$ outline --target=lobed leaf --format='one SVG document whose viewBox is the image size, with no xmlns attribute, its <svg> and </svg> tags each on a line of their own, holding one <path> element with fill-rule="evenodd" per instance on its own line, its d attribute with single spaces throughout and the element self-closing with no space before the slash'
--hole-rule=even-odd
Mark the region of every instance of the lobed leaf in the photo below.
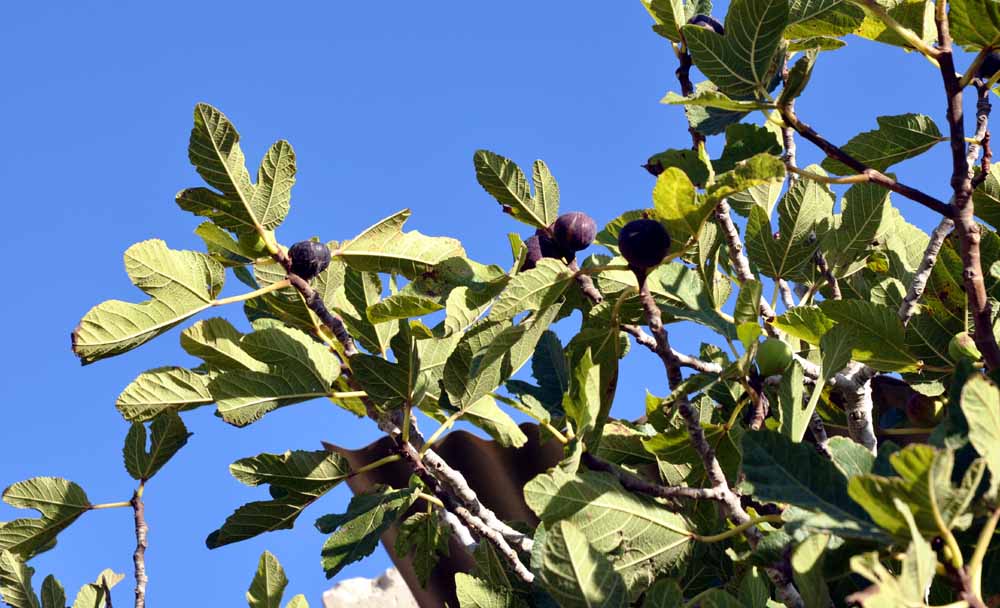
<svg viewBox="0 0 1000 608">
<path fill-rule="evenodd" d="M 623 579 L 604 554 L 593 547 L 583 532 L 569 521 L 561 520 L 547 529 L 540 551 L 541 572 L 539 577 L 542 585 L 563 608 L 590 608 L 597 606 L 612 608 L 625 608 L 629 603 Z"/>
<path fill-rule="evenodd" d="M 143 482 L 147 481 L 186 444 L 191 434 L 187 430 L 181 418 L 175 411 L 168 410 L 154 417 L 151 427 L 150 448 L 146 451 L 147 435 L 144 423 L 134 421 L 127 434 L 123 451 L 126 470 L 135 479 Z"/>
<path fill-rule="evenodd" d="M 257 570 L 246 594 L 246 598 L 250 608 L 280 608 L 280 604 L 283 594 L 288 582 L 284 571 L 277 558 L 268 551 L 264 551 L 260 557 Z"/>
<path fill-rule="evenodd" d="M 845 152 L 866 165 L 882 172 L 893 165 L 921 154 L 945 139 L 932 119 L 926 115 L 909 113 L 900 115 L 877 117 L 878 129 L 861 133 L 850 139 L 842 148 Z M 852 174 L 854 171 L 839 161 L 829 158 L 822 162 L 823 168 L 837 175 Z"/>
<path fill-rule="evenodd" d="M 465 251 L 457 240 L 446 237 L 430 237 L 417 231 L 403 232 L 403 226 L 411 214 L 410 210 L 405 209 L 380 221 L 361 232 L 357 237 L 345 242 L 337 249 L 333 251 L 333 255 L 345 261 L 348 266 L 360 271 L 399 274 L 411 280 L 449 258 L 465 257 Z"/>
<path fill-rule="evenodd" d="M 152 298 L 139 304 L 113 300 L 106 301 L 88 311 L 72 334 L 73 352 L 86 364 L 126 352 L 143 344 L 168 330 L 189 317 L 211 307 L 223 284 L 225 269 L 217 262 L 201 252 L 170 250 L 162 240 L 154 239 L 132 245 L 125 253 L 126 269 L 134 285 Z"/>
<path fill-rule="evenodd" d="M 210 376 L 179 367 L 162 367 L 143 372 L 125 388 L 116 400 L 116 407 L 123 417 L 130 422 L 143 422 L 154 419 L 160 413 L 174 411 L 184 411 L 215 402 L 208 388 Z"/>
<path fill-rule="evenodd" d="M 374 551 L 382 533 L 406 511 L 414 502 L 416 489 L 411 488 L 395 490 L 383 487 L 378 487 L 367 493 L 355 495 L 350 502 L 346 513 L 338 515 L 326 515 L 316 521 L 316 526 L 319 531 L 330 535 L 322 547 L 322 566 L 328 578 L 332 578 L 346 566 L 365 557 Z"/>
<path fill-rule="evenodd" d="M 524 492 L 527 504 L 546 526 L 565 520 L 578 528 L 593 544 L 593 549 L 607 555 L 616 571 L 621 574 L 632 599 L 661 575 L 666 573 L 688 554 L 690 542 L 689 524 L 682 515 L 668 511 L 651 499 L 625 491 L 613 477 L 607 474 L 582 470 L 573 475 L 559 469 L 552 469 L 547 473 L 539 475 L 526 484 Z"/>
</svg>

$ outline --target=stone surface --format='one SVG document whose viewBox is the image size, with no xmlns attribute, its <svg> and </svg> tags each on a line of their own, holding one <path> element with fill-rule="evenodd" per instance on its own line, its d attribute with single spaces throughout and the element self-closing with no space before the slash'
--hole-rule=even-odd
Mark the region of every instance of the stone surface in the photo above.
<svg viewBox="0 0 1000 608">
<path fill-rule="evenodd" d="M 396 569 L 390 568 L 376 579 L 358 578 L 347 579 L 338 583 L 332 588 L 323 594 L 324 608 L 366 608 L 370 607 L 387 608 L 417 608 L 417 604 L 401 576 Z"/>
</svg>

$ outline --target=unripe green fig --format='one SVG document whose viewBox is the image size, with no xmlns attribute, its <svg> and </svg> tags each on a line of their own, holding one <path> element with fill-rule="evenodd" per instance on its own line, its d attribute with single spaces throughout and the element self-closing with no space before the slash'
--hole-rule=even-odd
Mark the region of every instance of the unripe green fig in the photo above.
<svg viewBox="0 0 1000 608">
<path fill-rule="evenodd" d="M 296 243 L 289 249 L 288 254 L 291 261 L 291 272 L 308 281 L 315 277 L 329 265 L 331 258 L 330 250 L 325 244 L 310 240 Z"/>
<path fill-rule="evenodd" d="M 948 352 L 951 359 L 958 361 L 964 358 L 969 358 L 976 360 L 981 359 L 981 354 L 977 347 L 973 338 L 966 332 L 960 332 L 951 339 L 948 345 Z"/>
<path fill-rule="evenodd" d="M 687 23 L 692 25 L 696 25 L 705 29 L 708 29 L 713 31 L 720 35 L 724 35 L 725 31 L 723 25 L 712 16 L 699 14 L 691 18 Z"/>
<path fill-rule="evenodd" d="M 791 346 L 780 339 L 771 337 L 764 341 L 759 347 L 757 352 L 756 361 L 760 374 L 766 377 L 783 373 L 787 369 L 791 362 L 793 353 Z"/>
<path fill-rule="evenodd" d="M 992 51 L 985 57 L 977 73 L 977 77 L 986 80 L 990 79 L 1000 68 L 1000 51 Z"/>
<path fill-rule="evenodd" d="M 905 404 L 905 410 L 907 418 L 913 426 L 924 428 L 936 426 L 940 422 L 943 417 L 944 411 L 944 402 L 942 399 L 930 397 L 917 393 L 912 393 Z"/>
<path fill-rule="evenodd" d="M 669 234 L 659 221 L 644 218 L 631 221 L 620 230 L 618 242 L 620 252 L 634 271 L 645 273 L 661 263 L 667 255 L 670 247 L 671 240 Z"/>
<path fill-rule="evenodd" d="M 569 212 L 559 216 L 552 228 L 553 237 L 557 244 L 564 250 L 575 253 L 588 247 L 593 241 L 597 232 L 596 222 L 588 215 L 582 212 Z"/>
</svg>

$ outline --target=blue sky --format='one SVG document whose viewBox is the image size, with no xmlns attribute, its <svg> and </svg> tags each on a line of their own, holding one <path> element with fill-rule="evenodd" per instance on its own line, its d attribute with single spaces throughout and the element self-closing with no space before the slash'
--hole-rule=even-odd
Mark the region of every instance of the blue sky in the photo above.
<svg viewBox="0 0 1000 608">
<path fill-rule="evenodd" d="M 82 368 L 70 351 L 69 333 L 87 309 L 105 299 L 141 300 L 124 273 L 121 254 L 132 242 L 161 237 L 173 248 L 199 248 L 196 218 L 177 209 L 172 196 L 182 188 L 201 184 L 185 156 L 193 105 L 204 100 L 224 110 L 241 131 L 243 147 L 253 168 L 274 139 L 288 139 L 296 149 L 299 170 L 292 212 L 277 234 L 285 245 L 315 235 L 327 240 L 349 238 L 372 222 L 406 206 L 414 210 L 408 227 L 461 239 L 472 258 L 509 265 L 508 231 L 529 231 L 503 214 L 475 181 L 471 154 L 484 146 L 526 164 L 544 158 L 560 183 L 564 210 L 585 210 L 602 224 L 627 209 L 649 205 L 652 180 L 639 166 L 652 152 L 689 146 L 681 109 L 657 104 L 664 92 L 676 89 L 673 55 L 638 1 L 560 3 L 516 0 L 508 2 L 341 3 L 177 2 L 6 3 L 0 25 L 4 86 L 0 107 L 8 158 L 0 167 L 8 229 L 0 245 L 9 272 L 0 312 L 4 322 L 3 423 L 0 427 L 0 487 L 36 475 L 64 476 L 82 485 L 94 503 L 126 500 L 134 485 L 122 467 L 121 444 L 127 428 L 112 404 L 120 390 L 145 368 L 193 362 L 179 348 L 177 330 L 127 355 Z M 342 510 L 350 495 L 340 487 L 304 514 L 294 528 L 209 552 L 203 540 L 236 506 L 266 494 L 231 479 L 227 464 L 255 453 L 318 448 L 320 439 L 357 448 L 376 438 L 374 425 L 319 401 L 282 409 L 241 430 L 223 424 L 206 408 L 184 416 L 194 437 L 148 487 L 150 605 L 240 606 L 262 549 L 274 551 L 286 568 L 292 593 L 304 592 L 315 606 L 327 584 L 318 562 L 322 536 L 310 525 L 321 514 Z M 812 83 L 798 105 L 799 116 L 836 143 L 875 126 L 875 115 L 922 111 L 943 125 L 944 97 L 936 70 L 918 55 L 850 38 L 848 48 L 821 56 Z M 131 600 L 132 512 L 120 509 L 88 513 L 60 537 L 58 548 L 34 560 L 37 581 L 54 571 L 72 593 L 107 566 L 130 574 L 115 595 L 119 603 Z M 656 359 L 637 349 L 624 363 L 615 415 L 632 418 L 641 414 L 644 389 L 665 392 Z M 897 168 L 903 178 L 947 201 L 949 166 L 946 145 Z M 378 573 L 390 563 L 382 551 L 344 570 L 340 578 Z M 893 199 L 911 221 L 926 229 L 936 223 L 929 213 L 909 201 Z M 704 334 L 683 326 L 672 331 L 674 345 L 692 352 Z M 801 164 L 821 160 L 808 142 L 799 141 Z M 27 515 L 0 505 L 0 521 Z M 241 290 L 231 276 L 225 294 Z"/>
</svg>

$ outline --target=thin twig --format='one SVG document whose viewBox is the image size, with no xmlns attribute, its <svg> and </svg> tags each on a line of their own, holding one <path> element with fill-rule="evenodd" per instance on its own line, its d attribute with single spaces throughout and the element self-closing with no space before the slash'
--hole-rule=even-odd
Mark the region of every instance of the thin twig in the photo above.
<svg viewBox="0 0 1000 608">
<path fill-rule="evenodd" d="M 945 216 L 932 232 L 920 263 L 912 279 L 906 295 L 898 311 L 898 315 L 905 326 L 909 321 L 916 312 L 918 302 L 924 291 L 944 242 L 954 227 L 954 222 Z"/>
<path fill-rule="evenodd" d="M 439 480 L 428 468 L 425 464 L 426 454 L 422 457 L 412 443 L 397 441 L 397 447 L 401 456 L 408 462 L 415 473 L 434 495 L 440 497 L 447 510 L 455 514 L 460 521 L 476 536 L 486 540 L 495 548 L 500 556 L 520 579 L 529 584 L 533 582 L 534 576 L 521 560 L 516 552 L 499 532 L 485 523 L 482 519 L 474 514 L 442 487 Z"/>
<path fill-rule="evenodd" d="M 743 508 L 738 497 L 729 486 L 713 448 L 705 436 L 698 412 L 693 408 L 685 395 L 681 393 L 676 400 L 677 409 L 685 423 L 692 446 L 702 461 L 710 486 L 718 492 L 717 501 L 728 518 L 738 525 L 748 523 L 751 518 Z M 661 313 L 652 296 L 647 285 L 644 281 L 640 289 L 640 298 L 649 328 L 657 343 L 657 351 L 665 367 L 669 385 L 672 391 L 684 380 L 679 367 L 669 354 L 671 350 L 668 335 L 662 323 Z M 767 568 L 768 574 L 786 605 L 795 608 L 803 607 L 804 603 L 794 584 L 774 568 Z M 749 526 L 744 533 L 752 548 L 756 546 L 762 538 L 762 534 L 756 526 Z"/>
<path fill-rule="evenodd" d="M 144 608 L 146 591 L 148 580 L 145 565 L 145 552 L 148 545 L 147 541 L 148 527 L 144 515 L 141 487 L 134 493 L 130 502 L 134 511 L 136 546 L 133 557 L 135 576 L 135 608 Z"/>
<path fill-rule="evenodd" d="M 461 474 L 447 465 L 433 450 L 428 449 L 423 456 L 426 461 L 437 463 L 435 469 L 442 472 L 448 486 L 460 496 L 460 504 L 478 520 L 474 523 L 489 527 L 479 516 L 486 517 L 501 535 L 508 535 L 523 548 L 530 549 L 531 539 L 506 525 L 479 501 L 478 497 Z M 328 310 L 320 295 L 312 289 L 308 282 L 293 273 L 289 272 L 288 277 L 293 287 L 297 289 L 311 309 L 331 331 L 343 347 L 345 356 L 349 358 L 358 353 L 354 340 L 339 317 Z M 380 429 L 387 433 L 398 445 L 414 447 L 409 441 L 402 441 L 402 432 L 400 426 L 381 414 L 367 396 L 361 398 L 365 404 L 368 415 L 378 423 Z M 448 500 L 457 500 L 439 484 L 433 486 L 442 492 L 437 496 L 447 504 Z M 273 257 L 284 267 L 290 270 L 290 261 L 282 252 Z M 411 424 L 409 433 L 419 445 L 423 445 L 423 440 L 415 426 Z M 357 382 L 350 377 L 349 382 L 353 385 Z M 487 537 L 492 543 L 492 537 Z M 497 547 L 501 552 L 503 547 Z"/>
<path fill-rule="evenodd" d="M 684 486 L 665 486 L 652 483 L 638 476 L 612 464 L 588 452 L 583 452 L 581 462 L 591 470 L 609 473 L 614 476 L 626 490 L 658 498 L 670 500 L 678 498 L 697 500 L 713 500 L 718 501 L 722 499 L 722 491 L 716 488 L 695 488 Z"/>
<path fill-rule="evenodd" d="M 786 309 L 790 309 L 796 307 L 796 306 L 790 285 L 785 279 L 778 279 L 778 286 L 782 301 Z"/>
<path fill-rule="evenodd" d="M 730 204 L 724 199 L 714 208 L 714 214 L 727 246 L 727 251 L 737 278 L 742 283 L 755 278 L 750 268 L 749 261 L 744 252 L 744 247 L 740 238 L 738 230 L 732 218 Z M 762 296 L 760 300 L 760 313 L 765 322 L 765 329 L 773 331 L 769 322 L 777 315 L 766 299 Z"/>
<path fill-rule="evenodd" d="M 873 410 L 874 406 L 872 396 L 871 379 L 875 373 L 873 369 L 857 362 L 852 361 L 843 373 L 837 374 L 834 379 L 835 386 L 845 398 L 844 408 L 848 423 L 848 433 L 851 439 L 868 449 L 873 454 L 877 454 L 877 440 L 874 429 Z"/>
<path fill-rule="evenodd" d="M 962 101 L 963 91 L 955 71 L 948 17 L 944 0 L 938 0 L 935 18 L 938 34 L 938 58 L 947 101 L 947 117 L 953 169 L 951 180 L 953 195 L 950 214 L 945 214 L 955 220 L 955 231 L 960 240 L 964 283 L 969 309 L 974 322 L 974 339 L 989 371 L 1000 367 L 1000 349 L 992 329 L 992 312 L 985 285 L 980 254 L 980 227 L 975 220 L 972 199 L 972 186 L 967 157 Z M 988 115 L 988 110 L 979 110 Z"/>
<path fill-rule="evenodd" d="M 434 473 L 436 478 L 474 515 L 499 532 L 508 541 L 524 551 L 530 551 L 532 547 L 532 538 L 514 529 L 498 518 L 494 512 L 482 504 L 464 477 L 449 465 L 436 453 L 432 450 L 427 450 L 422 457 L 424 464 Z"/>
<path fill-rule="evenodd" d="M 347 357 L 351 357 L 359 352 L 342 319 L 337 315 L 329 311 L 319 294 L 303 279 L 297 275 L 289 273 L 288 278 L 302 296 L 306 304 L 317 316 L 324 325 L 329 329 L 344 348 L 344 353 Z"/>
<path fill-rule="evenodd" d="M 814 261 L 818 270 L 826 280 L 831 290 L 831 298 L 835 300 L 843 299 L 838 280 L 830 268 L 824 255 L 818 248 L 814 255 Z"/>
<path fill-rule="evenodd" d="M 690 97 L 694 92 L 694 87 L 690 77 L 690 70 L 693 64 L 691 56 L 688 52 L 679 54 L 679 65 L 675 73 L 677 79 L 681 88 L 681 92 L 684 97 Z M 698 150 L 705 140 L 705 136 L 699 132 L 694 126 L 689 124 L 689 132 L 691 137 L 693 150 Z"/>
<path fill-rule="evenodd" d="M 812 435 L 815 442 L 816 449 L 819 453 L 827 458 L 832 460 L 833 456 L 828 444 L 828 436 L 822 419 L 817 412 L 814 411 L 811 416 L 809 426 Z"/>
</svg>

